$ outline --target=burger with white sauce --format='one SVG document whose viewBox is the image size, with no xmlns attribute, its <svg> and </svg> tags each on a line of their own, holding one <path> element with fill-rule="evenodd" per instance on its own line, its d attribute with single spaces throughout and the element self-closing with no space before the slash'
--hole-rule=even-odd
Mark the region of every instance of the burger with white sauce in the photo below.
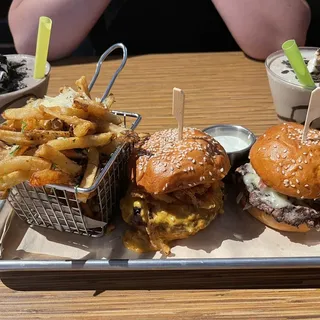
<svg viewBox="0 0 320 320">
<path fill-rule="evenodd" d="M 306 141 L 302 142 L 303 125 L 293 123 L 285 123 L 271 127 L 254 144 L 250 152 L 250 162 L 238 168 L 237 172 L 241 175 L 240 178 L 243 189 L 238 199 L 247 211 L 260 221 L 273 229 L 292 232 L 306 232 L 312 229 L 320 230 L 320 131 L 310 129 Z"/>
</svg>

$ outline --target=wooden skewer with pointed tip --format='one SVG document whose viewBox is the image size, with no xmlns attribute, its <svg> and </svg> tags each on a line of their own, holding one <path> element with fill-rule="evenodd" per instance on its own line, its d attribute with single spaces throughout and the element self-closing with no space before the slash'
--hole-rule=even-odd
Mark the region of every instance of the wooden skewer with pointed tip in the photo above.
<svg viewBox="0 0 320 320">
<path fill-rule="evenodd" d="M 178 126 L 178 139 L 181 140 L 183 136 L 183 132 L 184 112 L 184 102 L 185 98 L 184 93 L 181 89 L 177 88 L 173 88 L 173 93 L 172 110 L 172 114 L 175 118 L 177 122 Z"/>
<path fill-rule="evenodd" d="M 311 122 L 320 117 L 320 88 L 317 88 L 312 91 L 310 98 L 305 122 L 302 137 L 302 142 L 306 141 L 308 131 L 310 126 Z"/>
</svg>

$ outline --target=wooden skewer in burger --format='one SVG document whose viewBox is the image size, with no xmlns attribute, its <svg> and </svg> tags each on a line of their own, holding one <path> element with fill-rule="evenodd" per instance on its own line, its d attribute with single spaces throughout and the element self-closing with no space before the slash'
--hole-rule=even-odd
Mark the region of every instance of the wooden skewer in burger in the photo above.
<svg viewBox="0 0 320 320">
<path fill-rule="evenodd" d="M 175 88 L 173 92 L 173 115 L 177 118 L 178 128 L 160 131 L 146 137 L 136 146 L 135 158 L 132 162 L 132 184 L 126 195 L 121 201 L 122 217 L 132 228 L 125 233 L 123 240 L 126 247 L 137 252 L 157 251 L 158 250 L 167 255 L 169 254 L 172 241 L 189 237 L 206 228 L 217 215 L 223 212 L 223 185 L 221 181 L 227 174 L 230 168 L 230 164 L 227 154 L 221 145 L 210 136 L 200 130 L 183 126 L 184 95 L 182 90 Z"/>
</svg>

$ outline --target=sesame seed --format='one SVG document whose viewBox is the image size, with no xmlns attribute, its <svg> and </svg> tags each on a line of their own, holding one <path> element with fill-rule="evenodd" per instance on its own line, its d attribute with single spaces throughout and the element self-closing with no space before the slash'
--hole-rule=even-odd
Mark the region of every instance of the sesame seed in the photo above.
<svg viewBox="0 0 320 320">
<path fill-rule="evenodd" d="M 297 187 L 293 184 L 289 185 L 293 188 Z"/>
<path fill-rule="evenodd" d="M 222 168 L 221 167 L 220 172 L 224 172 L 224 168 Z"/>
<path fill-rule="evenodd" d="M 278 166 L 276 170 L 278 172 L 280 172 L 280 168 Z"/>
<path fill-rule="evenodd" d="M 305 188 L 309 188 L 309 185 L 307 184 L 305 184 Z"/>
<path fill-rule="evenodd" d="M 293 158 L 291 161 L 294 165 L 296 162 Z"/>
<path fill-rule="evenodd" d="M 195 164 L 196 162 L 195 158 L 194 160 L 193 158 L 192 163 Z"/>
<path fill-rule="evenodd" d="M 297 184 L 300 184 L 300 181 L 297 179 L 295 179 Z"/>
<path fill-rule="evenodd" d="M 301 171 L 303 169 L 301 165 L 298 166 L 298 167 Z"/>
<path fill-rule="evenodd" d="M 285 171 L 283 170 L 282 169 L 282 174 L 285 175 Z"/>
<path fill-rule="evenodd" d="M 282 152 L 287 153 L 288 150 L 286 149 Z"/>
<path fill-rule="evenodd" d="M 309 162 L 306 160 L 304 160 L 304 163 L 307 164 Z"/>
<path fill-rule="evenodd" d="M 209 170 L 209 175 L 212 176 L 212 172 L 210 171 Z"/>
<path fill-rule="evenodd" d="M 300 163 L 302 163 L 302 160 L 300 159 L 297 161 Z"/>
<path fill-rule="evenodd" d="M 277 159 L 280 159 L 280 155 L 278 153 L 277 155 Z"/>
<path fill-rule="evenodd" d="M 297 190 L 297 194 L 300 194 L 300 190 Z"/>
</svg>

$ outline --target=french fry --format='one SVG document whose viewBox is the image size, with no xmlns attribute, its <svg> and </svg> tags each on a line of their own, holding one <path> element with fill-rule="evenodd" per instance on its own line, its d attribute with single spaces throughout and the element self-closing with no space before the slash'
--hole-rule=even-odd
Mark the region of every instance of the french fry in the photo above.
<svg viewBox="0 0 320 320">
<path fill-rule="evenodd" d="M 51 162 L 41 159 L 37 157 L 27 156 L 18 156 L 0 161 L 0 176 L 11 173 L 11 172 L 16 171 L 36 171 L 40 170 L 49 169 L 51 166 Z"/>
<path fill-rule="evenodd" d="M 115 124 L 119 124 L 122 122 L 121 118 L 112 113 L 100 103 L 95 101 L 89 100 L 79 97 L 78 97 L 74 99 L 74 107 L 77 108 L 81 109 L 86 110 L 89 114 L 90 115 L 105 121 L 114 123 Z"/>
<path fill-rule="evenodd" d="M 49 145 L 60 151 L 62 150 L 75 149 L 82 149 L 92 147 L 97 147 L 109 144 L 113 137 L 113 134 L 109 132 L 110 133 L 105 133 L 94 135 L 89 135 L 82 137 L 74 137 L 62 139 L 52 140 L 47 143 Z"/>
<path fill-rule="evenodd" d="M 82 119 L 87 119 L 89 114 L 86 111 L 79 109 L 71 107 L 58 107 L 60 108 L 60 112 L 64 115 L 71 116 L 75 116 Z"/>
<path fill-rule="evenodd" d="M 97 149 L 95 148 L 89 148 L 88 155 L 88 161 L 86 169 L 82 180 L 80 184 L 81 189 L 82 188 L 87 188 L 91 187 L 94 182 L 98 170 L 99 164 L 99 153 Z M 79 193 L 77 197 L 80 201 L 85 203 L 89 197 L 89 193 L 85 194 L 86 193 Z"/>
<path fill-rule="evenodd" d="M 12 146 L 9 152 L 9 153 L 8 157 L 13 157 L 23 155 L 29 148 L 29 146 L 25 146 L 16 145 Z"/>
<path fill-rule="evenodd" d="M 64 172 L 55 170 L 46 169 L 40 171 L 34 172 L 31 176 L 29 180 L 30 185 L 34 186 L 35 187 L 40 187 L 49 184 L 69 185 L 72 183 L 72 179 L 69 175 Z"/>
<path fill-rule="evenodd" d="M 75 116 L 71 116 L 63 115 L 57 110 L 53 107 L 46 107 L 40 106 L 41 109 L 45 112 L 56 118 L 58 118 L 62 120 L 68 124 L 74 126 L 74 132 L 75 136 L 80 137 L 87 135 L 89 131 L 93 131 L 94 132 L 96 128 L 95 124 L 89 121 L 81 119 Z"/>
<path fill-rule="evenodd" d="M 60 170 L 69 174 L 73 176 L 75 176 L 81 172 L 82 168 L 82 167 L 71 160 L 64 155 L 64 154 L 50 146 L 46 144 L 40 146 L 38 150 L 36 151 L 35 156 L 37 156 L 46 159 L 50 161 L 55 165 L 57 165 Z"/>
<path fill-rule="evenodd" d="M 2 190 L 9 189 L 27 180 L 31 177 L 32 173 L 32 171 L 22 171 L 18 170 L 20 171 L 14 171 L 8 174 L 4 175 L 0 177 L 0 189 Z"/>
<path fill-rule="evenodd" d="M 110 110 L 112 105 L 115 101 L 115 98 L 113 94 L 111 92 L 106 99 L 104 103 L 105 107 L 109 110 Z"/>
<path fill-rule="evenodd" d="M 0 129 L 1 130 L 12 131 L 17 132 L 18 130 L 10 126 L 6 125 L 2 125 Z"/>
<path fill-rule="evenodd" d="M 106 112 L 102 115 L 101 114 L 101 119 L 106 121 L 107 122 L 111 122 L 117 125 L 121 124 L 122 122 L 121 118 L 118 116 L 108 111 L 104 111 Z"/>
<path fill-rule="evenodd" d="M 4 130 L 0 130 L 0 140 L 3 141 L 8 144 L 13 145 L 28 145 L 28 146 L 37 144 L 37 142 L 35 141 L 33 141 L 27 137 L 21 132 L 17 132 Z"/>
<path fill-rule="evenodd" d="M 4 122 L 0 124 L 0 130 L 15 131 L 20 131 L 21 126 L 21 122 L 19 119 L 18 121 L 20 125 L 20 126 L 17 127 L 13 124 L 15 124 L 16 120 L 8 120 L 4 121 Z"/>
<path fill-rule="evenodd" d="M 70 137 L 70 132 L 66 131 L 43 130 L 42 130 L 34 130 L 30 131 L 24 132 L 24 135 L 28 138 L 33 141 L 36 141 L 37 144 L 43 144 L 48 142 L 49 141 L 54 140 L 60 138 L 66 138 Z"/>
<path fill-rule="evenodd" d="M 2 114 L 2 118 L 9 120 L 14 120 L 35 119 L 39 119 L 37 120 L 44 119 L 48 119 L 52 118 L 52 116 L 44 113 L 40 109 L 35 107 L 31 104 L 21 108 L 14 108 L 5 110 Z"/>
<path fill-rule="evenodd" d="M 82 77 L 78 79 L 75 83 L 78 89 L 78 92 L 83 93 L 89 97 L 91 99 L 90 93 L 88 87 L 88 83 L 87 85 L 86 77 L 84 76 L 80 76 Z"/>
</svg>

